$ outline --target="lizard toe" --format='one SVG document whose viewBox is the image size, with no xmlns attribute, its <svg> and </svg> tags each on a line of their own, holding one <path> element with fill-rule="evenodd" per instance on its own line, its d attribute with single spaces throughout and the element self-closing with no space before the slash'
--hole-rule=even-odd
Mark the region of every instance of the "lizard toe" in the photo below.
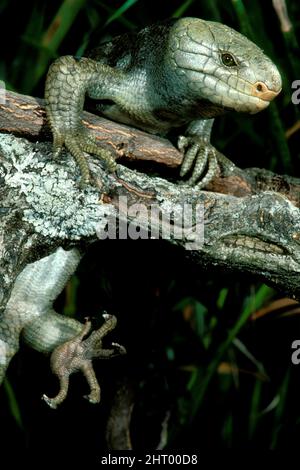
<svg viewBox="0 0 300 470">
<path fill-rule="evenodd" d="M 205 175 L 196 185 L 196 189 L 201 189 L 207 186 L 214 177 L 216 174 L 218 167 L 218 162 L 216 152 L 212 152 L 214 153 L 210 153 L 208 160 L 208 169 Z"/>
<path fill-rule="evenodd" d="M 199 151 L 200 147 L 198 143 L 194 143 L 192 142 L 185 154 L 183 162 L 181 167 L 180 174 L 181 177 L 185 176 L 191 169 L 194 163 L 196 157 Z"/>
</svg>

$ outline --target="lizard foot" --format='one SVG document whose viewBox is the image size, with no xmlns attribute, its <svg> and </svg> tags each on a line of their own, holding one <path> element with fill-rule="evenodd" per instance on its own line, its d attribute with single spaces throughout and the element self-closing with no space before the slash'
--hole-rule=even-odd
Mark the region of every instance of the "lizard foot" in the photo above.
<svg viewBox="0 0 300 470">
<path fill-rule="evenodd" d="M 53 145 L 55 158 L 59 154 L 64 144 L 68 151 L 69 150 L 79 167 L 81 174 L 81 180 L 80 184 L 82 188 L 86 187 L 90 182 L 90 172 L 86 157 L 85 152 L 90 153 L 95 155 L 105 162 L 107 170 L 111 172 L 115 172 L 117 164 L 110 151 L 102 148 L 98 145 L 96 141 L 88 132 L 85 128 L 82 127 L 78 130 L 66 130 L 63 135 L 53 130 L 54 138 Z"/>
<path fill-rule="evenodd" d="M 65 400 L 68 392 L 69 382 L 69 377 L 73 372 L 81 371 L 85 377 L 90 387 L 90 393 L 86 397 L 90 403 L 100 403 L 101 390 L 93 368 L 92 361 L 93 358 L 109 358 L 126 353 L 126 349 L 117 343 L 112 343 L 112 347 L 108 349 L 102 348 L 102 338 L 115 328 L 117 322 L 116 317 L 112 315 L 104 314 L 104 324 L 97 330 L 93 331 L 89 337 L 84 340 L 83 338 L 89 333 L 91 326 L 91 322 L 87 320 L 80 333 L 70 340 L 55 348 L 51 356 L 51 368 L 54 374 L 59 378 L 60 388 L 59 393 L 53 398 L 49 398 L 46 394 L 41 398 L 52 408 L 54 409 Z"/>
<path fill-rule="evenodd" d="M 202 138 L 195 136 L 180 136 L 178 140 L 178 149 L 185 152 L 184 159 L 181 167 L 180 176 L 183 177 L 192 170 L 192 174 L 187 183 L 200 189 L 206 186 L 212 179 L 215 175 L 218 169 L 217 150 L 210 144 L 206 138 Z"/>
</svg>

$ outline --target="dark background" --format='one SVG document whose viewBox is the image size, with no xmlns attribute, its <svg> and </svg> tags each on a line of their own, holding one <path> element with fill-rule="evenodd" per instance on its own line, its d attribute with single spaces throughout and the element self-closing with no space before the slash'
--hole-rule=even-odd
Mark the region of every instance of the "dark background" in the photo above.
<svg viewBox="0 0 300 470">
<path fill-rule="evenodd" d="M 118 316 L 119 324 L 111 338 L 125 345 L 128 351 L 127 357 L 95 363 L 96 372 L 102 387 L 102 400 L 100 406 L 92 406 L 82 399 L 88 388 L 80 373 L 72 377 L 68 398 L 56 412 L 50 409 L 39 399 L 44 392 L 53 397 L 59 384 L 49 369 L 49 359 L 23 345 L 20 352 L 11 363 L 5 384 L 0 391 L 1 454 L 21 456 L 37 453 L 100 457 L 106 450 L 105 429 L 115 391 L 122 384 L 129 384 L 135 393 L 131 433 L 134 450 L 154 450 L 161 439 L 162 422 L 169 415 L 165 449 L 197 450 L 203 451 L 209 448 L 249 449 L 290 449 L 299 443 L 300 393 L 300 368 L 291 363 L 291 343 L 300 337 L 299 307 L 289 313 L 284 300 L 280 309 L 273 307 L 272 301 L 285 297 L 250 277 L 215 271 L 202 271 L 186 259 L 182 251 L 161 241 L 116 241 L 110 240 L 92 245 L 66 290 L 57 301 L 56 309 L 81 319 L 88 315 L 92 317 L 96 327 L 101 324 L 101 313 L 104 309 Z M 283 79 L 283 92 L 267 110 L 255 116 L 227 115 L 216 120 L 212 142 L 240 167 L 257 166 L 297 176 L 296 168 L 299 163 L 299 129 L 293 133 L 293 126 L 299 124 L 299 108 L 291 103 L 291 83 L 300 77 L 299 50 L 300 5 L 296 0 L 286 2 L 293 28 L 290 32 L 283 34 L 271 1 L 164 1 L 157 5 L 149 1 L 33 1 L 21 2 L 0 0 L 0 79 L 4 80 L 8 89 L 35 96 L 43 96 L 44 79 L 49 65 L 55 57 L 66 54 L 84 55 L 84 51 L 113 36 L 171 16 L 194 16 L 223 22 L 242 32 L 263 48 L 280 69 Z M 268 305 L 268 312 L 255 319 L 257 309 Z M 13 442 L 14 454 L 8 451 Z"/>
</svg>

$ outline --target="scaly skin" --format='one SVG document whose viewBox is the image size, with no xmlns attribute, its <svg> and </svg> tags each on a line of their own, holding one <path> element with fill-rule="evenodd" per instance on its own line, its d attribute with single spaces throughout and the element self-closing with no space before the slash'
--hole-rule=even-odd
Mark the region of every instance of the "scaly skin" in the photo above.
<svg viewBox="0 0 300 470">
<path fill-rule="evenodd" d="M 105 322 L 98 330 L 92 332 L 86 340 L 82 341 L 83 337 L 87 334 L 91 326 L 90 321 L 85 325 L 74 319 L 60 315 L 53 310 L 52 304 L 63 289 L 66 283 L 75 270 L 81 257 L 77 249 L 66 251 L 60 248 L 52 254 L 26 266 L 16 279 L 11 295 L 3 315 L 0 319 L 0 386 L 5 376 L 5 373 L 10 361 L 19 348 L 19 339 L 21 335 L 27 344 L 38 351 L 45 353 L 52 353 L 51 360 L 52 371 L 60 378 L 60 391 L 56 397 L 51 399 L 44 395 L 44 399 L 52 408 L 56 408 L 66 397 L 68 389 L 68 379 L 70 374 L 79 370 L 83 372 L 91 388 L 88 398 L 91 403 L 98 403 L 100 399 L 100 388 L 92 366 L 92 358 L 109 358 L 126 353 L 125 348 L 117 343 L 112 343 L 112 349 L 102 349 L 102 338 L 116 326 L 116 318 L 107 314 L 103 315 Z"/>
<path fill-rule="evenodd" d="M 47 76 L 45 93 L 47 113 L 54 137 L 54 150 L 56 155 L 64 144 L 79 164 L 83 184 L 88 183 L 90 178 L 84 152 L 93 153 L 106 161 L 109 170 L 115 171 L 116 165 L 111 154 L 98 146 L 82 126 L 81 117 L 85 94 L 98 101 L 97 108 L 100 112 L 111 119 L 138 127 L 152 133 L 166 135 L 171 129 L 187 126 L 185 137 L 179 139 L 179 148 L 185 152 L 181 176 L 191 173 L 190 184 L 198 184 L 199 189 L 208 184 L 217 167 L 216 150 L 209 143 L 213 118 L 229 110 L 254 114 L 266 108 L 281 90 L 281 77 L 276 67 L 263 51 L 241 34 L 224 25 L 195 18 L 185 18 L 168 21 L 148 27 L 136 34 L 128 34 L 118 37 L 94 50 L 88 58 L 75 59 L 71 56 L 62 57 L 53 63 Z"/>
</svg>

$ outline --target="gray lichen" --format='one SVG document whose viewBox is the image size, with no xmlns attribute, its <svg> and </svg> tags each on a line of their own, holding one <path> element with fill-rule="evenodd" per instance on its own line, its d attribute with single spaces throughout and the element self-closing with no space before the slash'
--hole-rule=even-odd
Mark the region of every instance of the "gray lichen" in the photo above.
<svg viewBox="0 0 300 470">
<path fill-rule="evenodd" d="M 0 142 L 0 150 L 6 157 L 5 170 L 0 168 L 0 176 L 4 177 L 6 185 L 24 196 L 26 203 L 23 214 L 23 220 L 33 225 L 35 232 L 53 238 L 77 240 L 85 236 L 91 236 L 100 231 L 106 224 L 108 213 L 111 213 L 112 208 L 105 204 L 101 204 L 99 191 L 93 187 L 89 187 L 83 191 L 79 187 L 76 177 L 76 167 L 73 159 L 67 156 L 62 157 L 68 159 L 68 173 L 57 161 L 52 161 L 38 149 L 33 149 L 31 144 L 24 139 L 9 135 L 2 135 Z"/>
</svg>

